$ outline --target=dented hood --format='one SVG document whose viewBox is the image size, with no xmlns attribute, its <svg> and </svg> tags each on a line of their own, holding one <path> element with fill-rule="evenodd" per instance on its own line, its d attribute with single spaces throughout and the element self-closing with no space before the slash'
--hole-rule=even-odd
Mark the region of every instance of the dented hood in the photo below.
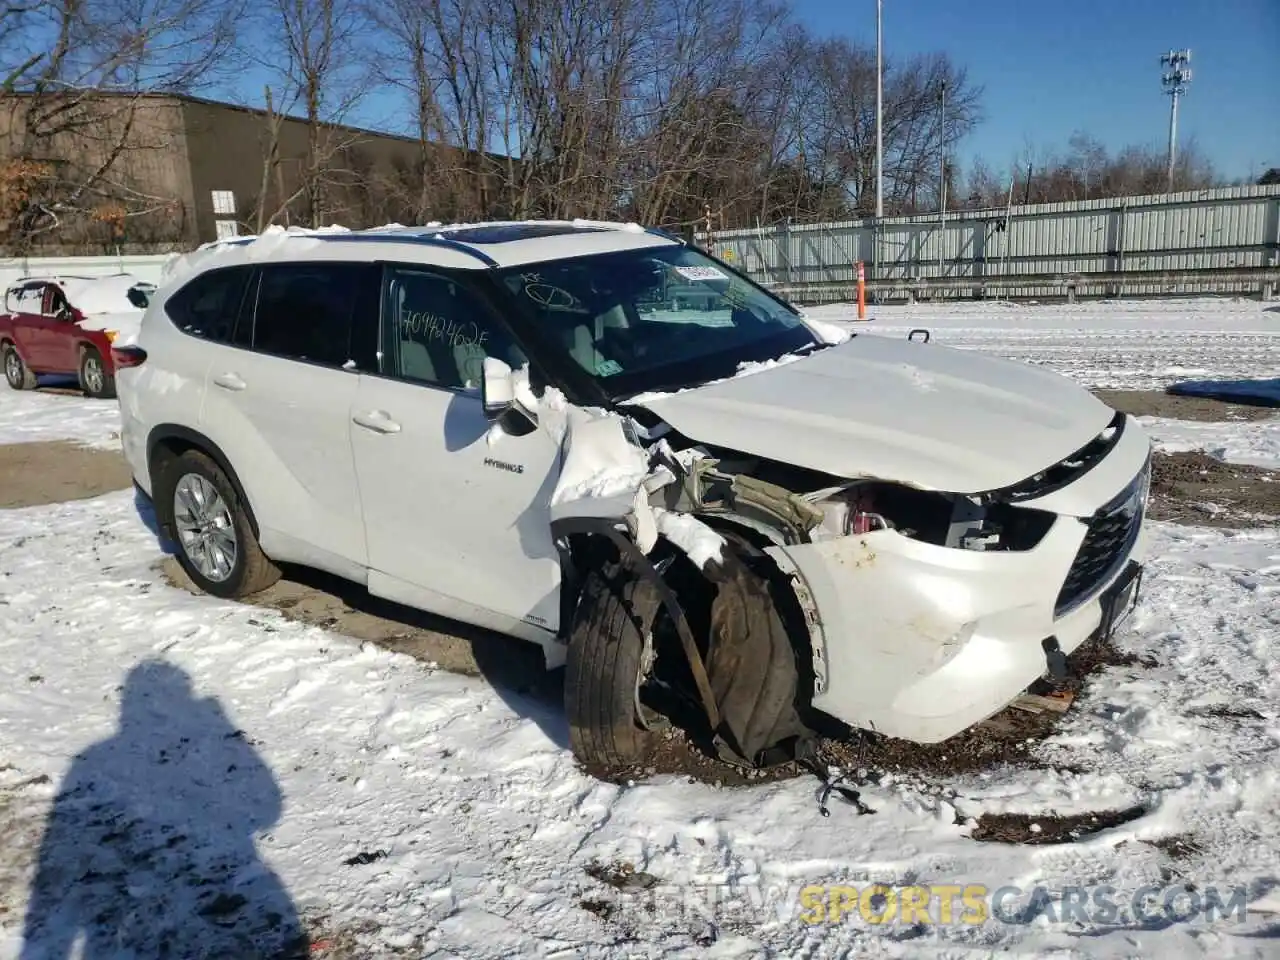
<svg viewBox="0 0 1280 960">
<path fill-rule="evenodd" d="M 844 478 L 871 477 L 957 493 L 976 493 L 1014 484 L 1070 455 L 1107 427 L 1114 413 L 1084 389 L 1059 374 L 974 352 L 872 335 L 862 335 L 808 357 L 672 394 L 644 397 L 631 401 L 652 411 L 689 439 L 820 471 Z"/>
</svg>

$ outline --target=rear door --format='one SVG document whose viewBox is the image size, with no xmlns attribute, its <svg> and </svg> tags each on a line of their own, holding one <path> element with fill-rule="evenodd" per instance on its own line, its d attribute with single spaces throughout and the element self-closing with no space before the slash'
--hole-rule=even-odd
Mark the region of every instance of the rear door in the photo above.
<svg viewBox="0 0 1280 960">
<path fill-rule="evenodd" d="M 351 409 L 357 391 L 359 370 L 376 362 L 378 267 L 368 264 L 329 262 L 267 264 L 257 271 L 230 344 L 212 346 L 201 424 L 234 465 L 254 509 L 264 550 L 275 559 L 305 564 L 363 582 L 366 557 L 364 529 L 348 428 Z"/>
<path fill-rule="evenodd" d="M 34 281 L 19 285 L 10 293 L 9 302 L 13 317 L 13 337 L 19 352 L 28 368 L 42 373 L 51 372 L 53 359 L 53 339 L 50 328 L 57 321 L 43 314 L 45 300 L 51 297 L 49 291 L 57 289 L 50 283 Z"/>
</svg>

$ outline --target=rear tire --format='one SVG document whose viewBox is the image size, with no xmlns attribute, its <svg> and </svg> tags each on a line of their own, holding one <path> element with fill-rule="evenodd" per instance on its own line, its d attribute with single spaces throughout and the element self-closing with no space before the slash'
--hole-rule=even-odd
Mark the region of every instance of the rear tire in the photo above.
<svg viewBox="0 0 1280 960">
<path fill-rule="evenodd" d="M 199 450 L 190 450 L 169 463 L 154 483 L 155 494 L 154 502 L 164 525 L 177 546 L 177 558 L 189 578 L 204 592 L 226 599 L 245 597 L 266 589 L 280 579 L 281 571 L 261 550 L 246 508 L 226 474 L 209 456 Z"/>
<path fill-rule="evenodd" d="M 15 390 L 28 390 L 35 389 L 37 382 L 36 376 L 25 365 L 14 347 L 10 344 L 6 344 L 0 353 L 2 357 L 6 380 L 11 388 Z"/>
<path fill-rule="evenodd" d="M 565 679 L 565 702 L 571 748 L 578 760 L 589 767 L 612 769 L 639 763 L 653 750 L 655 735 L 641 725 L 637 712 L 637 686 L 645 654 L 645 644 L 662 605 L 654 585 L 620 565 L 592 571 L 586 577 L 570 636 Z"/>
<path fill-rule="evenodd" d="M 94 347 L 85 347 L 82 351 L 79 372 L 79 378 L 82 390 L 87 396 L 97 399 L 113 399 L 117 396 L 113 375 L 107 372 L 106 365 L 99 351 Z"/>
</svg>

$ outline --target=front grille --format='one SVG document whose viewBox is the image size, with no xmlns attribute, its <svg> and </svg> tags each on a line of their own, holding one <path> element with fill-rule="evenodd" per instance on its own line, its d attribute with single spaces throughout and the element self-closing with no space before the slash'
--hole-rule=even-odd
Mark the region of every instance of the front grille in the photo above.
<svg viewBox="0 0 1280 960">
<path fill-rule="evenodd" d="M 1058 596 L 1054 615 L 1060 617 L 1092 598 L 1109 579 L 1120 569 L 1136 541 L 1143 521 L 1149 470 L 1149 465 L 1143 469 L 1119 496 L 1090 519 L 1087 532 Z"/>
</svg>

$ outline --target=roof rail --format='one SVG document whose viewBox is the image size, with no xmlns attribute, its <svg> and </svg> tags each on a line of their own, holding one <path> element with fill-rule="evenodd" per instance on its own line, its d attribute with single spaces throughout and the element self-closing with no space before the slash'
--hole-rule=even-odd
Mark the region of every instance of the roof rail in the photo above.
<svg viewBox="0 0 1280 960">
<path fill-rule="evenodd" d="M 488 267 L 495 267 L 499 264 L 486 254 L 463 242 L 436 236 L 408 233 L 374 233 L 352 232 L 343 234 L 321 234 L 307 235 L 312 238 L 328 241 L 383 242 L 426 245 L 449 249 L 472 256 Z"/>
</svg>

